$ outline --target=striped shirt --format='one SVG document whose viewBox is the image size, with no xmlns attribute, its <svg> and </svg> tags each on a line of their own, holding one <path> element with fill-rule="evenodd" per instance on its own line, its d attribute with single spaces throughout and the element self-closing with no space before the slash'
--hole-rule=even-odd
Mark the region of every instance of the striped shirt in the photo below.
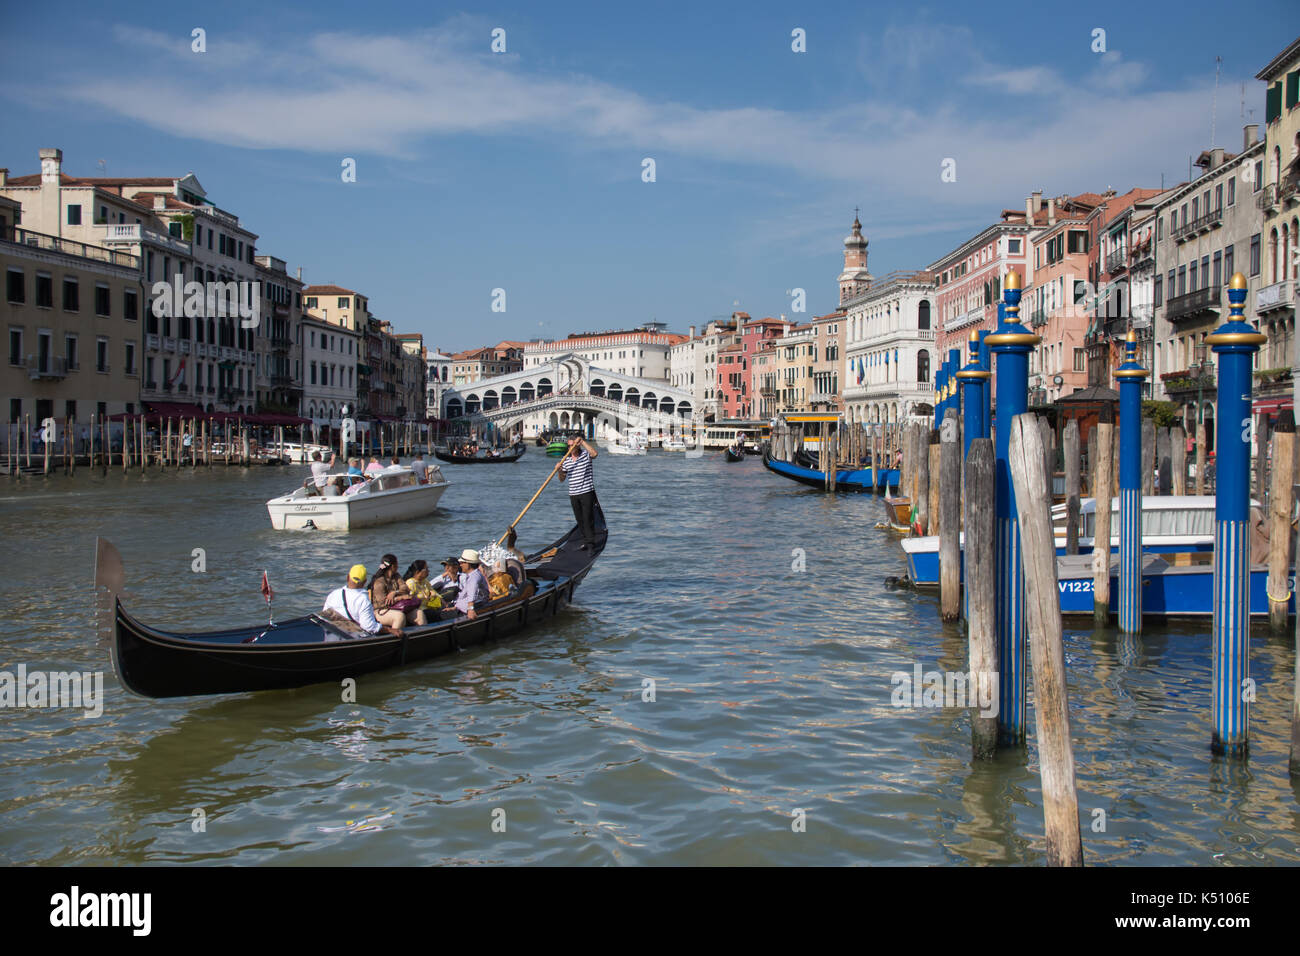
<svg viewBox="0 0 1300 956">
<path fill-rule="evenodd" d="M 591 456 L 584 447 L 566 462 L 565 472 L 569 495 L 574 496 L 595 490 Z"/>
</svg>

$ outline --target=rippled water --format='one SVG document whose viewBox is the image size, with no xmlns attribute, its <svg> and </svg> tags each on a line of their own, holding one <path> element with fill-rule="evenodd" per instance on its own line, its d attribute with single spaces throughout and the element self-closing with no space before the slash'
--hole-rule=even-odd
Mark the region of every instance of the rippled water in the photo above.
<svg viewBox="0 0 1300 956">
<path fill-rule="evenodd" d="M 517 466 L 442 466 L 452 483 L 436 516 L 411 525 L 341 533 L 271 531 L 263 501 L 291 487 L 303 469 L 252 469 L 0 482 L 4 618 L 0 626 L 0 668 L 107 670 L 102 718 L 65 710 L 0 710 L 0 861 L 53 863 L 230 861 L 241 863 L 1027 863 L 1043 862 L 1041 794 L 1032 731 L 1028 750 L 972 766 L 967 712 L 891 707 L 892 672 L 966 667 L 963 631 L 940 623 L 932 596 L 886 590 L 883 580 L 904 570 L 898 543 L 875 527 L 885 509 L 874 497 L 827 497 L 764 472 L 758 460 L 599 457 L 596 485 L 611 528 L 608 548 L 566 612 L 549 625 L 510 642 L 359 680 L 357 703 L 343 703 L 338 686 L 163 702 L 133 698 L 118 685 L 91 623 L 94 535 L 114 540 L 126 561 L 129 607 L 144 621 L 181 630 L 264 621 L 259 573 L 269 570 L 278 618 L 312 611 L 356 560 L 374 568 L 381 553 L 436 560 L 499 536 L 554 463 L 533 448 Z M 1122 640 L 1112 631 L 1066 631 L 1070 700 L 1086 860 L 1106 864 L 1300 863 L 1300 805 L 1286 771 L 1293 641 L 1256 632 L 1251 663 L 1260 699 L 1252 709 L 1252 756 L 1243 766 L 1210 757 L 1208 628 L 1179 627 Z M 549 488 L 520 527 L 526 551 L 557 537 L 572 521 L 565 494 Z M 205 549 L 207 571 L 193 572 L 193 548 Z M 806 831 L 791 830 L 794 810 L 806 811 Z M 1090 829 L 1098 808 L 1106 814 L 1105 832 Z M 654 680 L 654 702 L 643 701 L 644 680 Z M 204 833 L 191 826 L 197 809 L 207 817 Z M 802 548 L 807 570 L 791 570 Z"/>
</svg>

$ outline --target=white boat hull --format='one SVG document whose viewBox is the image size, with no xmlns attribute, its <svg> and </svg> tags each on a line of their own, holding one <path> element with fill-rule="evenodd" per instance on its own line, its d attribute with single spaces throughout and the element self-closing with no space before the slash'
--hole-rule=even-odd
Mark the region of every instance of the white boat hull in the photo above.
<svg viewBox="0 0 1300 956">
<path fill-rule="evenodd" d="M 277 530 L 296 530 L 309 529 L 343 531 L 423 517 L 433 513 L 449 483 L 444 480 L 422 485 L 412 484 L 388 490 L 374 490 L 370 487 L 354 495 L 327 496 L 308 496 L 301 487 L 290 494 L 267 501 L 267 507 L 273 528 Z"/>
</svg>

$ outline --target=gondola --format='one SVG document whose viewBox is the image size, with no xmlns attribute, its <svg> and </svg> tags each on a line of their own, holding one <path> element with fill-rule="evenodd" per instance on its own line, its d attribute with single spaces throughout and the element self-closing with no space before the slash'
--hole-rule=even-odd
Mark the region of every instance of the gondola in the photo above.
<svg viewBox="0 0 1300 956">
<path fill-rule="evenodd" d="M 877 482 L 871 468 L 863 469 L 838 469 L 836 473 L 836 491 L 848 493 L 857 492 L 885 491 L 898 485 L 899 475 L 897 471 L 882 469 Z M 782 477 L 814 488 L 825 489 L 825 474 L 820 470 L 799 464 L 793 464 L 772 458 L 769 451 L 765 451 L 762 460 L 768 470 Z"/>
<path fill-rule="evenodd" d="M 744 451 L 736 449 L 735 447 L 730 446 L 725 449 L 726 459 L 729 462 L 739 462 L 744 460 L 745 456 Z"/>
<path fill-rule="evenodd" d="M 406 666 L 497 639 L 507 638 L 552 619 L 572 601 L 574 592 L 605 548 L 609 532 L 599 503 L 595 504 L 596 542 L 593 549 L 583 549 L 581 532 L 576 526 L 547 548 L 527 557 L 522 593 L 484 605 L 474 620 L 463 618 L 404 629 L 403 637 L 386 634 L 358 637 L 315 613 L 270 626 L 262 624 L 195 633 L 166 632 L 148 626 L 133 618 L 122 605 L 123 571 L 119 551 L 106 539 L 97 538 L 96 587 L 108 602 L 104 610 L 112 614 L 114 668 L 123 685 L 134 693 L 151 699 L 293 688 Z"/>
<path fill-rule="evenodd" d="M 467 456 L 454 454 L 444 448 L 435 448 L 434 453 L 439 460 L 450 463 L 461 464 L 510 463 L 519 460 L 526 451 L 526 445 L 522 442 L 518 442 L 510 449 L 509 453 L 504 453 L 495 458 L 475 455 Z"/>
</svg>

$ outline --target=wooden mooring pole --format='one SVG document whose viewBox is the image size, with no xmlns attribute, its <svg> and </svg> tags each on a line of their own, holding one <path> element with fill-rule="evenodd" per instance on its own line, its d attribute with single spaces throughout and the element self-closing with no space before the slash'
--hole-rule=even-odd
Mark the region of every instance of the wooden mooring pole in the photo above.
<svg viewBox="0 0 1300 956">
<path fill-rule="evenodd" d="M 1171 491 L 1174 496 L 1183 496 L 1187 494 L 1186 434 L 1181 425 L 1174 425 L 1170 432 L 1172 479 Z"/>
<path fill-rule="evenodd" d="M 1292 561 L 1291 548 L 1291 524 L 1295 429 L 1293 413 L 1290 409 L 1281 411 L 1277 426 L 1273 433 L 1273 448 L 1271 458 L 1271 486 L 1268 505 L 1270 517 L 1269 534 L 1270 538 L 1268 590 L 1270 627 L 1274 633 L 1286 633 L 1288 619 L 1288 611 L 1292 589 L 1289 585 Z"/>
<path fill-rule="evenodd" d="M 1025 610 L 1035 688 L 1036 728 L 1042 784 L 1047 863 L 1052 866 L 1081 866 L 1083 862 L 1069 716 L 1055 544 L 1051 524 L 1051 499 L 1042 494 L 1045 478 L 1039 473 L 1044 459 L 1040 433 L 1033 416 L 1024 413 L 1013 418 L 1009 462 L 1015 489 L 1024 560 Z"/>
<path fill-rule="evenodd" d="M 961 446 L 958 425 L 958 411 L 949 406 L 940 430 L 939 459 L 939 521 L 940 607 L 942 620 L 949 623 L 958 620 L 961 612 L 961 550 L 960 546 Z"/>
<path fill-rule="evenodd" d="M 940 486 L 941 482 L 940 463 L 940 431 L 932 428 L 928 437 L 928 475 L 929 479 L 928 496 L 928 521 L 927 534 L 939 536 L 941 525 L 940 500 Z"/>
<path fill-rule="evenodd" d="M 1093 482 L 1094 512 L 1093 558 L 1093 572 L 1094 622 L 1104 624 L 1109 620 L 1110 606 L 1111 557 L 1110 552 L 1111 528 L 1111 501 L 1114 487 L 1113 476 L 1114 426 L 1112 422 L 1113 412 L 1110 406 L 1104 406 L 1094 430 L 1096 437 L 1096 449 Z"/>
<path fill-rule="evenodd" d="M 976 686 L 989 687 L 996 695 L 998 662 L 995 609 L 996 585 L 994 552 L 996 500 L 993 441 L 987 438 L 977 438 L 972 443 L 965 462 L 965 583 L 967 591 L 967 626 L 971 682 L 987 682 Z M 997 747 L 998 721 L 996 714 L 986 714 L 972 710 L 971 716 L 973 756 L 977 759 L 992 757 Z"/>
<path fill-rule="evenodd" d="M 1065 427 L 1062 440 L 1064 461 L 1066 509 L 1067 514 L 1066 527 L 1066 553 L 1076 556 L 1079 552 L 1079 530 L 1081 509 L 1080 486 L 1080 444 L 1078 423 L 1077 419 L 1070 419 Z"/>
</svg>

